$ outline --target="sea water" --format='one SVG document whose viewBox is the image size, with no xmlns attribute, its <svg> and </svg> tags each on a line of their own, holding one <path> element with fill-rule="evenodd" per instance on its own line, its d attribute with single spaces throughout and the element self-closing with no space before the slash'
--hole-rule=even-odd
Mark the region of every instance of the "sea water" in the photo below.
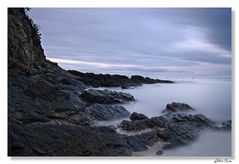
<svg viewBox="0 0 239 164">
<path fill-rule="evenodd" d="M 127 89 L 115 88 L 109 88 L 112 90 L 124 92 L 129 93 L 135 97 L 136 101 L 131 103 L 124 104 L 123 106 L 130 112 L 135 112 L 142 113 L 150 117 L 158 116 L 162 115 L 162 111 L 168 103 L 177 102 L 186 103 L 195 109 L 193 113 L 199 113 L 203 114 L 212 120 L 219 123 L 223 121 L 230 120 L 232 119 L 232 113 L 231 80 L 229 79 L 192 79 L 188 80 L 175 80 L 176 83 L 168 84 L 145 84 L 141 86 L 134 88 Z M 231 131 L 223 131 L 218 132 L 207 130 L 202 133 L 197 141 L 189 145 L 169 150 L 165 150 L 163 154 L 165 156 L 231 156 Z M 151 151 L 145 151 L 145 155 L 154 155 L 157 150 L 157 146 L 154 145 L 153 147 L 149 149 Z M 144 154 L 143 152 L 139 154 Z"/>
</svg>

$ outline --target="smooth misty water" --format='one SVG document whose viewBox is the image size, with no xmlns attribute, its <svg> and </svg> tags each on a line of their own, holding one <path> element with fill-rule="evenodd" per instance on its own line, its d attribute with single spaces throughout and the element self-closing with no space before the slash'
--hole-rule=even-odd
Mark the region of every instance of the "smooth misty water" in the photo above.
<svg viewBox="0 0 239 164">
<path fill-rule="evenodd" d="M 150 117 L 162 115 L 161 111 L 165 108 L 166 104 L 173 102 L 173 101 L 186 103 L 193 107 L 196 110 L 192 113 L 201 113 L 213 120 L 217 122 L 223 122 L 221 121 L 231 120 L 231 80 L 192 80 L 188 81 L 175 81 L 178 83 L 170 84 L 155 84 L 145 85 L 131 89 L 111 88 L 113 90 L 120 91 L 132 94 L 136 98 L 135 102 L 123 105 L 128 111 L 142 113 Z M 206 131 L 201 134 L 199 139 L 195 142 L 190 145 L 171 150 L 166 150 L 163 155 L 171 156 L 226 156 L 231 155 L 231 132 L 220 132 Z M 154 155 L 157 148 L 157 146 L 155 146 L 149 150 L 145 152 L 145 155 Z"/>
<path fill-rule="evenodd" d="M 113 90 L 125 92 L 132 94 L 136 99 L 137 101 L 129 104 L 123 105 L 131 112 L 137 112 L 142 113 L 150 117 L 161 115 L 161 111 L 165 108 L 166 104 L 173 102 L 173 101 L 187 103 L 195 109 L 195 113 L 201 113 L 216 121 L 223 121 L 231 119 L 231 81 L 227 80 L 194 80 L 192 81 L 180 81 L 176 83 L 172 84 L 162 84 L 144 85 L 136 88 L 128 89 L 112 88 Z"/>
</svg>

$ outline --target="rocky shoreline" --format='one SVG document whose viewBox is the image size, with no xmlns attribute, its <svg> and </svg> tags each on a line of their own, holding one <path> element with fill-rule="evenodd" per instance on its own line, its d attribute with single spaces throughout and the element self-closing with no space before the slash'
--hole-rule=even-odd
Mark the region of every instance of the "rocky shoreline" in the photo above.
<svg viewBox="0 0 239 164">
<path fill-rule="evenodd" d="M 132 75 L 129 79 L 127 76 L 121 75 L 100 74 L 88 73 L 84 73 L 77 71 L 73 70 L 69 70 L 68 72 L 76 76 L 77 76 L 77 78 L 85 84 L 89 85 L 93 87 L 120 87 L 123 89 L 127 89 L 127 88 L 139 86 L 143 84 L 147 84 L 164 83 L 174 83 L 174 82 L 169 80 L 153 79 L 148 77 L 144 77 L 139 75 Z"/>
<path fill-rule="evenodd" d="M 44 54 L 38 32 L 33 22 L 27 15 L 25 10 L 21 8 L 10 8 L 8 11 L 8 106 L 8 156 L 129 156 L 136 152 L 144 151 L 154 144 L 160 142 L 165 143 L 162 150 L 157 151 L 157 155 L 161 155 L 163 150 L 191 143 L 197 139 L 203 129 L 224 130 L 231 130 L 231 121 L 229 120 L 219 124 L 212 121 L 204 115 L 200 114 L 191 115 L 187 112 L 194 109 L 185 103 L 174 102 L 171 104 L 167 104 L 161 116 L 149 118 L 143 114 L 137 113 L 130 114 L 121 104 L 135 101 L 135 97 L 127 93 L 111 91 L 110 89 L 102 90 L 96 89 L 92 87 L 116 87 L 127 88 L 144 84 L 165 83 L 173 83 L 172 81 L 155 79 L 134 75 L 130 77 L 119 75 L 108 75 L 88 73 L 83 73 L 76 71 L 66 71 L 59 67 L 57 64 L 47 60 Z M 112 121 L 119 119 L 125 119 L 116 126 L 97 126 L 97 122 L 102 121 Z M 134 135 L 127 135 L 127 132 L 134 132 Z M 116 132 L 120 129 L 126 134 Z"/>
</svg>

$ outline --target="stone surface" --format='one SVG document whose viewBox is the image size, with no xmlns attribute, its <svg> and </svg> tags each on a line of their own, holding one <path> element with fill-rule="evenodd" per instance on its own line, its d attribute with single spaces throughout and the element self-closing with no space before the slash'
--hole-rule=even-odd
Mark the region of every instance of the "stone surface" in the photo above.
<svg viewBox="0 0 239 164">
<path fill-rule="evenodd" d="M 141 120 L 148 119 L 148 117 L 143 114 L 138 114 L 140 113 L 133 112 L 130 117 L 131 122 L 132 121 Z"/>
</svg>

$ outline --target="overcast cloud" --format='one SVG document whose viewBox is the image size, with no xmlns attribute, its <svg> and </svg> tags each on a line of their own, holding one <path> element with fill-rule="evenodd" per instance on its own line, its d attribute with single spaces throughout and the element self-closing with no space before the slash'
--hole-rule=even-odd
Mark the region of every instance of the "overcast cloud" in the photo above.
<svg viewBox="0 0 239 164">
<path fill-rule="evenodd" d="M 160 8 L 134 9 L 130 8 L 126 9 L 114 8 L 108 9 L 64 8 L 33 8 L 29 14 L 39 26 L 42 34 L 42 44 L 46 55 L 50 60 L 57 61 L 64 69 L 76 69 L 80 71 L 93 72 L 132 74 L 137 74 L 168 77 L 172 75 L 180 77 L 187 76 L 224 76 L 229 77 L 231 73 L 231 10 L 228 8 L 212 9 L 192 9 L 164 9 Z"/>
</svg>

